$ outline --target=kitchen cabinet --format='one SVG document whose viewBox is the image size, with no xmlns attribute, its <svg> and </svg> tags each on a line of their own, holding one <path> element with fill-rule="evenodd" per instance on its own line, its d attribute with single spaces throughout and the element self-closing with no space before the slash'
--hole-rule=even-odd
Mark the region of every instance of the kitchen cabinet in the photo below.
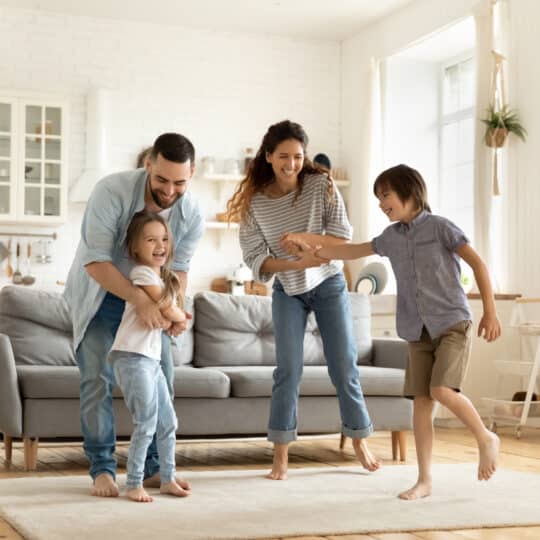
<svg viewBox="0 0 540 540">
<path fill-rule="evenodd" d="M 66 220 L 67 189 L 67 104 L 65 100 L 49 99 L 44 96 L 25 96 L 15 95 L 9 96 L 0 94 L 0 223 L 43 225 L 60 224 Z"/>
</svg>

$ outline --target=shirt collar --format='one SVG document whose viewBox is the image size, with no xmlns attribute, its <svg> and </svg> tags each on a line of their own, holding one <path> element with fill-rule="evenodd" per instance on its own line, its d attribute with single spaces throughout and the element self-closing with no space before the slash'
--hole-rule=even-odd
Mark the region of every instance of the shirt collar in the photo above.
<svg viewBox="0 0 540 540">
<path fill-rule="evenodd" d="M 409 230 L 414 229 L 421 225 L 428 217 L 429 216 L 429 212 L 428 211 L 424 209 L 409 223 L 407 224 L 402 222 L 401 225 L 402 230 Z"/>
</svg>

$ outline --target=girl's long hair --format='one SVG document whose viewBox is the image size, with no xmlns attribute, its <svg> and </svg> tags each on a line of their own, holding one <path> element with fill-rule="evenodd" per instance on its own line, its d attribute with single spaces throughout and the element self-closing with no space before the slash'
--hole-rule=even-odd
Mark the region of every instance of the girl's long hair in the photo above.
<svg viewBox="0 0 540 540">
<path fill-rule="evenodd" d="M 255 194 L 263 191 L 275 181 L 272 165 L 266 161 L 266 153 L 273 153 L 277 146 L 284 141 L 294 139 L 301 143 L 304 153 L 304 161 L 302 169 L 298 175 L 298 188 L 292 204 L 301 193 L 306 175 L 314 174 L 324 174 L 328 179 L 328 189 L 327 194 L 330 205 L 334 199 L 333 183 L 328 172 L 311 161 L 306 154 L 306 150 L 308 142 L 308 136 L 300 124 L 286 120 L 270 126 L 264 137 L 255 157 L 251 162 L 246 175 L 227 204 L 229 221 L 235 217 L 240 217 L 240 221 L 245 223 L 248 219 L 251 202 Z"/>
<path fill-rule="evenodd" d="M 172 305 L 176 297 L 176 304 L 183 309 L 184 302 L 183 293 L 179 279 L 176 274 L 171 269 L 174 251 L 174 245 L 172 235 L 167 221 L 158 214 L 144 210 L 135 214 L 127 230 L 126 239 L 126 244 L 130 257 L 136 261 L 138 261 L 136 253 L 136 246 L 143 233 L 144 226 L 149 223 L 157 222 L 163 225 L 166 231 L 168 238 L 168 249 L 165 263 L 160 269 L 160 276 L 164 283 L 164 286 L 161 297 L 158 302 L 159 307 Z"/>
</svg>

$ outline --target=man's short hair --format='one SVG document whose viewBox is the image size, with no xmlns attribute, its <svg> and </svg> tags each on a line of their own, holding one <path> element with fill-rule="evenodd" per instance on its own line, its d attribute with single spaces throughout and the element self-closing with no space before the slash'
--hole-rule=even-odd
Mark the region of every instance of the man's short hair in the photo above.
<svg viewBox="0 0 540 540">
<path fill-rule="evenodd" d="M 164 133 L 157 138 L 153 145 L 150 157 L 154 161 L 160 153 L 166 160 L 178 163 L 184 163 L 189 160 L 193 165 L 195 162 L 195 150 L 193 145 L 189 139 L 182 135 L 177 133 Z"/>
</svg>

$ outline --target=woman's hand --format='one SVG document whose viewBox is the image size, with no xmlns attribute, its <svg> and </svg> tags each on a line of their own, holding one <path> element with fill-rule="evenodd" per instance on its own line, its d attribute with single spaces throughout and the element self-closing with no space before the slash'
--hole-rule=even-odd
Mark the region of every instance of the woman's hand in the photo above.
<svg viewBox="0 0 540 540">
<path fill-rule="evenodd" d="M 327 264 L 331 260 L 322 258 L 317 255 L 317 250 L 321 248 L 321 246 L 315 246 L 315 248 L 311 248 L 303 250 L 299 250 L 296 255 L 299 266 L 302 269 L 313 267 L 318 267 L 324 264 Z"/>
<path fill-rule="evenodd" d="M 307 242 L 303 233 L 285 233 L 281 236 L 280 241 L 281 247 L 289 254 L 293 255 L 297 255 L 299 251 L 309 251 L 314 247 Z"/>
</svg>

